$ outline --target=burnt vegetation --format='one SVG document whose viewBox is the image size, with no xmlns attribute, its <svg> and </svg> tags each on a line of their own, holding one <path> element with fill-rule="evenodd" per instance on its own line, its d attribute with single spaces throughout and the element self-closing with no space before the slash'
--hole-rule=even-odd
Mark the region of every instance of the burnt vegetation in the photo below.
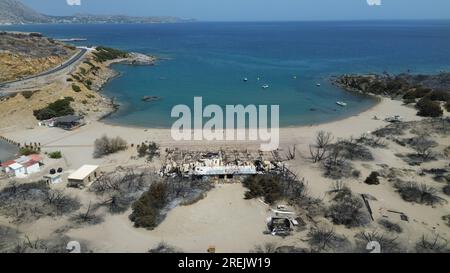
<svg viewBox="0 0 450 273">
<path fill-rule="evenodd" d="M 350 189 L 346 186 L 342 186 L 335 189 L 332 194 L 334 195 L 331 206 L 328 209 L 326 216 L 331 219 L 332 222 L 337 225 L 344 225 L 348 228 L 363 226 L 367 225 L 370 221 L 370 216 L 366 209 L 363 201 L 360 197 L 354 196 Z"/>
<path fill-rule="evenodd" d="M 374 160 L 372 153 L 367 146 L 374 148 L 383 148 L 387 146 L 382 137 L 366 134 L 361 135 L 359 138 L 339 139 L 334 143 L 334 138 L 330 132 L 319 131 L 316 135 L 314 144 L 310 145 L 309 149 L 311 159 L 313 163 L 320 163 L 324 170 L 324 176 L 334 179 L 340 179 L 351 176 L 355 177 L 359 177 L 359 172 L 353 168 L 351 161 L 370 161 Z"/>
<path fill-rule="evenodd" d="M 324 210 L 321 200 L 310 197 L 306 183 L 304 179 L 298 179 L 298 177 L 292 173 L 286 172 L 287 173 L 274 174 L 256 175 L 247 177 L 243 182 L 243 184 L 248 190 L 245 194 L 245 199 L 263 198 L 266 203 L 270 204 L 274 204 L 280 201 L 286 201 L 290 204 L 304 209 L 312 215 L 322 214 Z"/>
<path fill-rule="evenodd" d="M 358 233 L 355 237 L 356 247 L 355 252 L 363 253 L 367 253 L 367 247 L 368 243 L 373 242 L 378 242 L 380 245 L 380 249 L 382 253 L 395 253 L 404 252 L 405 250 L 398 241 L 398 237 L 391 234 L 381 233 L 377 231 L 367 231 Z"/>
<path fill-rule="evenodd" d="M 172 208 L 182 204 L 191 204 L 190 200 L 194 200 L 208 191 L 214 186 L 211 183 L 200 180 L 187 179 L 180 177 L 170 177 L 156 180 L 152 182 L 148 189 L 132 204 L 132 214 L 128 217 L 134 224 L 135 227 L 142 227 L 150 230 L 156 228 L 164 219 L 168 211 Z"/>
<path fill-rule="evenodd" d="M 394 185 L 403 200 L 420 204 L 428 205 L 432 206 L 445 203 L 445 199 L 442 198 L 437 195 L 438 190 L 425 184 L 419 184 L 415 182 L 409 182 L 397 181 Z"/>
<path fill-rule="evenodd" d="M 31 222 L 47 216 L 54 217 L 58 217 L 77 211 L 80 207 L 79 201 L 60 190 L 51 189 L 45 181 L 36 182 L 24 184 L 19 184 L 13 181 L 0 192 L 0 211 L 4 216 L 12 218 L 14 222 L 20 223 L 25 222 Z"/>
<path fill-rule="evenodd" d="M 344 236 L 340 235 L 335 232 L 334 228 L 326 226 L 319 226 L 319 227 L 311 229 L 308 234 L 307 239 L 310 246 L 312 252 L 343 252 L 350 246 L 350 242 Z"/>
</svg>

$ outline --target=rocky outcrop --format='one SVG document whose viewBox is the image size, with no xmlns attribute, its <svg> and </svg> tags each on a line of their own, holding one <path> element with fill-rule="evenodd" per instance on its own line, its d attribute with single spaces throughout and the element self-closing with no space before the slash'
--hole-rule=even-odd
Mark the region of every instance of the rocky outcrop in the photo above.
<svg viewBox="0 0 450 273">
<path fill-rule="evenodd" d="M 156 61 L 156 57 L 138 53 L 133 52 L 128 54 L 128 58 L 123 62 L 125 63 L 133 65 L 154 65 Z"/>
</svg>

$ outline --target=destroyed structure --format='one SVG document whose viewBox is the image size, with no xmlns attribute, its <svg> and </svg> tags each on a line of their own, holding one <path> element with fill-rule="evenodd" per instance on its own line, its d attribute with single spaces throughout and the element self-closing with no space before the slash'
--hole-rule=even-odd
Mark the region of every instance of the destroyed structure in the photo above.
<svg viewBox="0 0 450 273">
<path fill-rule="evenodd" d="M 198 178 L 207 177 L 211 177 L 221 179 L 232 179 L 238 176 L 251 175 L 269 173 L 281 172 L 284 167 L 282 160 L 278 157 L 277 153 L 271 152 L 256 152 L 229 150 L 221 150 L 217 152 L 185 151 L 177 149 L 166 150 L 166 158 L 160 173 L 161 176 L 173 176 L 194 177 Z"/>
</svg>

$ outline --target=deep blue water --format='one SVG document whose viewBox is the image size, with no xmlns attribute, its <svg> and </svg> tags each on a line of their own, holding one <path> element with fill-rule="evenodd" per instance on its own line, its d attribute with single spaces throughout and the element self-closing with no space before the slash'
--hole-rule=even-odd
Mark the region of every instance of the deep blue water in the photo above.
<svg viewBox="0 0 450 273">
<path fill-rule="evenodd" d="M 281 126 L 303 125 L 334 120 L 361 112 L 374 104 L 374 99 L 349 93 L 331 85 L 330 77 L 344 73 L 391 72 L 435 73 L 450 68 L 450 21 L 424 21 L 372 22 L 358 22 L 204 23 L 134 25 L 44 25 L 1 27 L 7 29 L 41 32 L 55 38 L 83 37 L 88 39 L 86 45 L 104 45 L 134 51 L 158 55 L 162 58 L 155 67 L 118 65 L 113 66 L 123 74 L 106 85 L 103 91 L 106 95 L 115 97 L 121 104 L 120 110 L 108 118 L 108 122 L 130 125 L 168 127 L 175 120 L 170 118 L 171 108 L 177 104 L 193 105 L 193 96 L 202 96 L 205 104 L 280 104 Z M 140 101 L 143 96 L 159 96 L 163 100 L 148 103 Z M 334 103 L 338 100 L 348 102 L 348 108 L 340 108 Z M 264 90 L 260 87 L 267 83 L 271 88 Z M 247 83 L 242 82 L 243 77 L 250 79 Z M 316 87 L 316 83 L 321 83 L 321 88 Z"/>
</svg>

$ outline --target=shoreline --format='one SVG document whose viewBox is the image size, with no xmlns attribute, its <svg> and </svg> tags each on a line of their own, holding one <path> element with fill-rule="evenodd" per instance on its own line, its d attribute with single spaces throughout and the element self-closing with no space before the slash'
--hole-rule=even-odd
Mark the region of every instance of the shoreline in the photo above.
<svg viewBox="0 0 450 273">
<path fill-rule="evenodd" d="M 379 96 L 371 95 L 367 95 L 374 100 L 374 104 L 370 106 L 364 110 L 350 115 L 339 117 L 335 119 L 330 120 L 311 124 L 280 126 L 279 129 L 293 129 L 297 128 L 310 127 L 332 123 L 347 119 L 353 117 L 358 116 L 363 113 L 372 109 L 383 101 L 383 97 Z M 119 108 L 109 113 L 97 120 L 97 121 L 110 126 L 129 128 L 140 129 L 150 129 L 169 130 L 172 128 L 168 127 L 145 126 L 123 124 L 105 121 L 104 119 L 111 115 L 115 113 Z M 106 96 L 104 97 L 110 99 L 110 98 Z M 120 104 L 115 104 L 118 105 L 120 108 Z"/>
<path fill-rule="evenodd" d="M 107 100 L 111 101 L 111 109 L 99 118 L 96 121 L 106 125 L 118 127 L 130 128 L 139 129 L 147 129 L 170 130 L 171 127 L 143 126 L 137 125 L 123 124 L 105 121 L 105 119 L 117 112 L 120 108 L 121 104 L 119 103 L 115 103 L 115 97 L 109 97 L 103 93 L 104 86 L 114 79 L 122 76 L 123 75 L 111 66 L 118 64 L 132 65 L 128 59 L 116 59 L 108 62 L 105 66 L 112 71 L 114 75 L 107 79 L 96 91 L 102 97 Z M 364 95 L 373 100 L 374 104 L 363 110 L 352 114 L 339 117 L 334 119 L 307 125 L 305 124 L 294 125 L 280 126 L 279 129 L 287 129 L 296 128 L 309 127 L 331 123 L 357 116 L 365 112 L 370 110 L 375 107 L 380 103 L 381 103 L 384 97 L 372 94 L 367 94 L 357 91 L 349 90 L 340 86 L 336 86 L 340 89 L 345 92 L 353 93 L 357 93 L 360 95 Z M 154 66 L 158 60 L 163 60 L 155 55 L 151 55 L 152 61 L 151 63 L 137 65 L 149 65 Z M 331 76 L 327 80 L 331 80 L 336 76 Z"/>
</svg>

